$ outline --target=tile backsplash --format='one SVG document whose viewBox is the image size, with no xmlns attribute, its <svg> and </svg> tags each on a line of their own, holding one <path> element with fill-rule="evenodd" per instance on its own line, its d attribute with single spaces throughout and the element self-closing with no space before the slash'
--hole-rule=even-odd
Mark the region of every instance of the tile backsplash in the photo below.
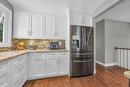
<svg viewBox="0 0 130 87">
<path fill-rule="evenodd" d="M 65 49 L 65 40 L 61 40 L 47 39 L 13 39 L 12 46 L 12 47 L 14 50 L 18 50 L 31 49 L 48 49 L 50 41 L 51 42 L 59 42 L 59 48 L 61 49 Z"/>
</svg>

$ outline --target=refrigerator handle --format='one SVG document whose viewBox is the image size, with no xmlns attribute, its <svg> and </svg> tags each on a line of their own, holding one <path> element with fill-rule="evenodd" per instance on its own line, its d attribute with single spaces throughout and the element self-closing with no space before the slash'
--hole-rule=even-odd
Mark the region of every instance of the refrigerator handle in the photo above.
<svg viewBox="0 0 130 87">
<path fill-rule="evenodd" d="M 78 63 L 87 63 L 93 61 L 92 58 L 91 60 L 85 61 L 80 61 L 76 60 L 73 62 Z"/>
</svg>

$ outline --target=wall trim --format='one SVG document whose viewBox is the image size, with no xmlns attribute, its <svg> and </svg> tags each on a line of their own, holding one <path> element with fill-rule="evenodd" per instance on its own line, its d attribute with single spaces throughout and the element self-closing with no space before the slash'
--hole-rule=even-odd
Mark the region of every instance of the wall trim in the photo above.
<svg viewBox="0 0 130 87">
<path fill-rule="evenodd" d="M 102 66 L 105 66 L 105 64 L 99 61 L 96 61 L 96 63 Z"/>
<path fill-rule="evenodd" d="M 107 67 L 114 66 L 118 64 L 116 63 L 106 63 L 106 64 L 99 61 L 96 61 L 96 63 L 102 66 Z"/>
<path fill-rule="evenodd" d="M 114 66 L 118 64 L 116 63 L 109 63 L 105 64 L 105 67 Z"/>
</svg>

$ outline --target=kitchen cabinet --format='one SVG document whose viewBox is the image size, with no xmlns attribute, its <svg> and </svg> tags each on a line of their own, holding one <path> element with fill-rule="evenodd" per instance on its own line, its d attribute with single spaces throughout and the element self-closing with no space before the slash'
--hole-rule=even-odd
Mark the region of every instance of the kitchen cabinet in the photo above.
<svg viewBox="0 0 130 87">
<path fill-rule="evenodd" d="M 29 69 L 29 76 L 30 78 L 41 78 L 44 77 L 46 73 L 46 54 L 45 53 L 31 53 L 29 54 L 30 60 L 29 61 L 31 62 L 29 64 L 30 67 L 29 67 L 30 69 Z M 31 65 L 31 66 L 30 65 Z"/>
<path fill-rule="evenodd" d="M 26 55 L 21 55 L 11 60 L 11 83 L 12 87 L 22 87 L 25 82 L 26 82 L 27 78 L 27 67 L 26 69 L 27 65 L 27 55 L 25 54 Z"/>
<path fill-rule="evenodd" d="M 55 27 L 55 16 L 46 16 L 46 37 L 49 39 L 53 39 L 54 37 L 56 25 Z"/>
<path fill-rule="evenodd" d="M 58 62 L 58 66 L 57 67 L 59 76 L 60 75 L 66 75 L 68 72 L 68 66 L 69 62 L 67 57 L 67 53 L 66 52 L 62 52 L 57 54 Z"/>
<path fill-rule="evenodd" d="M 26 67 L 27 63 L 26 65 L 27 61 L 27 55 L 25 54 L 23 55 L 21 55 L 15 58 L 5 61 L 1 61 L 0 64 L 0 87 L 22 87 L 25 82 L 26 82 L 27 78 L 26 76 L 27 72 L 27 67 L 26 69 L 27 65 Z"/>
<path fill-rule="evenodd" d="M 32 14 L 31 17 L 31 26 L 30 24 L 31 28 L 31 38 L 41 38 L 42 36 L 42 26 L 43 28 L 42 24 L 43 26 L 42 21 L 42 15 L 38 14 Z"/>
<path fill-rule="evenodd" d="M 8 61 L 2 61 L 4 62 L 0 62 L 0 87 L 10 87 L 10 67 Z"/>
<path fill-rule="evenodd" d="M 47 38 L 46 35 L 46 16 L 44 15 L 42 15 L 42 32 L 41 30 L 42 34 L 42 37 L 40 38 Z"/>
<path fill-rule="evenodd" d="M 55 53 L 47 53 L 47 75 L 50 76 L 56 76 L 57 74 L 57 54 Z"/>
<path fill-rule="evenodd" d="M 29 71 L 28 75 L 28 79 L 32 80 L 35 79 L 44 78 L 57 76 L 66 75 L 68 74 L 68 61 L 67 52 L 49 52 L 51 53 L 47 52 L 49 53 L 29 53 L 28 66 L 28 73 Z"/>
<path fill-rule="evenodd" d="M 70 23 L 71 25 L 75 25 L 88 26 L 92 26 L 92 17 L 90 16 L 78 13 L 71 13 L 70 19 Z"/>
<path fill-rule="evenodd" d="M 14 15 L 14 24 L 13 37 L 16 38 L 30 38 L 31 34 L 31 31 L 30 22 L 31 24 L 30 20 L 31 16 L 27 13 L 21 12 L 15 12 Z"/>
<path fill-rule="evenodd" d="M 56 16 L 56 24 L 55 35 L 54 33 L 55 37 L 55 38 L 64 39 L 66 39 L 67 31 L 67 26 L 65 25 L 67 25 L 66 21 L 66 17 L 62 16 Z"/>
<path fill-rule="evenodd" d="M 14 17 L 14 27 L 13 34 L 14 38 L 20 38 L 35 39 L 66 39 L 67 31 L 67 27 L 66 29 L 67 24 L 66 21 L 66 17 L 64 16 L 57 16 L 45 15 L 47 16 L 40 14 L 35 14 L 20 12 L 15 12 Z"/>
<path fill-rule="evenodd" d="M 81 15 L 79 14 L 71 14 L 70 17 L 70 21 L 71 25 L 81 25 Z"/>
</svg>

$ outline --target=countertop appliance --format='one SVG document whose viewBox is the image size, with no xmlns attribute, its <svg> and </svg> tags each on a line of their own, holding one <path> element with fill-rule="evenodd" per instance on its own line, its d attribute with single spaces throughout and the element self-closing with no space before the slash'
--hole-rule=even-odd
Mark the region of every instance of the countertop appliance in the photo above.
<svg viewBox="0 0 130 87">
<path fill-rule="evenodd" d="M 84 76 L 91 75 L 93 74 L 94 70 L 94 35 L 93 28 L 91 27 L 81 26 L 75 25 L 71 25 L 70 28 L 70 50 L 71 48 L 70 54 L 71 58 L 70 59 L 70 77 Z"/>
<path fill-rule="evenodd" d="M 50 50 L 54 50 L 59 49 L 59 42 L 50 42 L 49 47 Z"/>
</svg>

